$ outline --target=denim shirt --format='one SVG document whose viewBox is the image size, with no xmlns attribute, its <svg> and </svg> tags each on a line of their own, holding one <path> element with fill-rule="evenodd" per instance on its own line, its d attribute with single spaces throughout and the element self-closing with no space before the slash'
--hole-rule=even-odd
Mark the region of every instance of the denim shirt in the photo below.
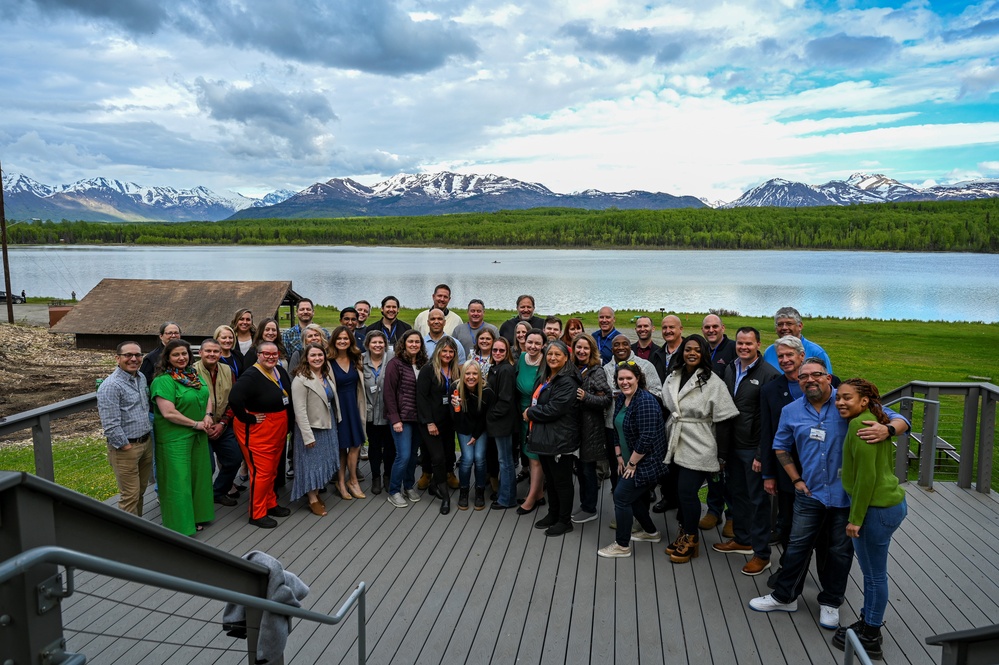
<svg viewBox="0 0 999 665">
<path fill-rule="evenodd" d="M 773 443 L 774 450 L 790 451 L 792 446 L 796 447 L 802 467 L 802 477 L 813 498 L 830 508 L 844 508 L 850 506 L 850 500 L 842 485 L 841 476 L 843 457 L 843 446 L 850 422 L 840 416 L 834 405 L 837 390 L 833 388 L 829 398 L 818 410 L 803 396 L 784 407 Z M 825 434 L 823 442 L 812 438 L 812 428 L 822 430 Z M 885 407 L 885 412 L 889 419 L 900 418 L 899 414 Z"/>
</svg>

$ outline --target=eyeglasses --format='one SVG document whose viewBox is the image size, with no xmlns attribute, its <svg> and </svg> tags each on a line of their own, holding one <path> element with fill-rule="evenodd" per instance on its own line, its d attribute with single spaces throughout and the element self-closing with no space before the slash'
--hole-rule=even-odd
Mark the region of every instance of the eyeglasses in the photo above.
<svg viewBox="0 0 999 665">
<path fill-rule="evenodd" d="M 637 366 L 637 363 L 629 360 L 630 361 L 622 361 L 617 363 L 617 367 L 632 367 Z"/>
<path fill-rule="evenodd" d="M 814 372 L 810 373 L 799 373 L 798 380 L 800 382 L 808 379 L 812 379 L 817 380 L 829 375 L 827 373 L 819 372 Z"/>
<path fill-rule="evenodd" d="M 274 358 L 279 356 L 279 352 L 262 352 L 258 354 L 261 357 L 270 358 Z"/>
<path fill-rule="evenodd" d="M 144 355 L 141 353 L 120 353 L 116 356 L 128 359 L 135 358 L 140 358 Z"/>
</svg>

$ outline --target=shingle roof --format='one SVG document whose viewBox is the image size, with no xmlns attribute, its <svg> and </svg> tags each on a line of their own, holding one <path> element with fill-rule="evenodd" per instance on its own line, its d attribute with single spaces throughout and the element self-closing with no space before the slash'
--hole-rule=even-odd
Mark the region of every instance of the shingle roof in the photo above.
<svg viewBox="0 0 999 665">
<path fill-rule="evenodd" d="M 219 324 L 230 323 L 236 310 L 244 307 L 253 310 L 255 321 L 275 314 L 288 295 L 294 303 L 301 297 L 291 289 L 292 281 L 232 281 L 108 279 L 103 280 L 51 329 L 53 333 L 147 335 L 156 333 L 163 322 L 172 321 L 178 323 L 185 337 L 210 337 Z"/>
</svg>

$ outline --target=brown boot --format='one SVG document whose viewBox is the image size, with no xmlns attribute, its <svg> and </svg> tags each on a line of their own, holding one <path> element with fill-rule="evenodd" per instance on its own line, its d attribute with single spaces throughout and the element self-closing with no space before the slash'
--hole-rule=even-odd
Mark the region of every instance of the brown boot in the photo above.
<svg viewBox="0 0 999 665">
<path fill-rule="evenodd" d="M 681 526 L 678 531 L 677 535 L 675 539 L 671 544 L 666 547 L 665 552 L 670 555 L 674 553 L 680 544 L 683 540 L 685 535 L 684 531 Z"/>
<path fill-rule="evenodd" d="M 416 484 L 418 489 L 422 490 L 426 490 L 430 486 L 431 480 L 431 474 L 424 472 L 417 482 Z"/>
<path fill-rule="evenodd" d="M 695 533 L 689 535 L 685 535 L 674 552 L 670 556 L 671 561 L 675 563 L 685 563 L 689 562 L 691 558 L 697 558 L 699 547 L 698 537 Z"/>
<path fill-rule="evenodd" d="M 452 471 L 447 474 L 447 484 L 449 488 L 453 489 L 457 489 L 461 486 L 459 480 Z"/>
</svg>

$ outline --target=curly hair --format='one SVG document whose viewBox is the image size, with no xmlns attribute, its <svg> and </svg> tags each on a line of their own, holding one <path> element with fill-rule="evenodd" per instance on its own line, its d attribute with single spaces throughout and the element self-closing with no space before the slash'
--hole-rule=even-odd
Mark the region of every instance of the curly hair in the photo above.
<svg viewBox="0 0 999 665">
<path fill-rule="evenodd" d="M 878 388 L 872 383 L 864 379 L 858 378 L 851 378 L 842 382 L 840 387 L 848 385 L 855 389 L 859 397 L 863 398 L 866 397 L 869 401 L 868 408 L 880 424 L 887 425 L 890 421 L 881 404 L 881 397 Z"/>
</svg>

